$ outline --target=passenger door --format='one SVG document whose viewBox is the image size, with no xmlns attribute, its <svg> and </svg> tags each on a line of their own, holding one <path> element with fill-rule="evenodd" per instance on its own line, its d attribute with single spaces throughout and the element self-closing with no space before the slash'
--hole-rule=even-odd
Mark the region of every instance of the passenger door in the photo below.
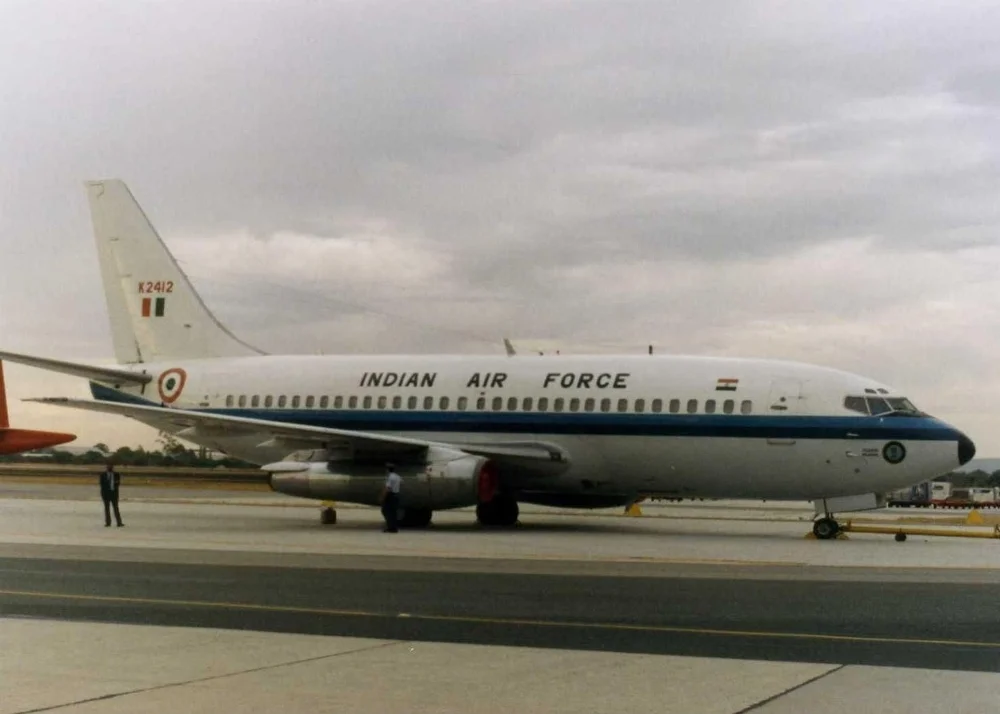
<svg viewBox="0 0 1000 714">
<path fill-rule="evenodd" d="M 768 412 L 774 415 L 791 414 L 801 412 L 802 386 L 801 381 L 790 379 L 777 379 L 772 381 L 768 397 Z"/>
</svg>

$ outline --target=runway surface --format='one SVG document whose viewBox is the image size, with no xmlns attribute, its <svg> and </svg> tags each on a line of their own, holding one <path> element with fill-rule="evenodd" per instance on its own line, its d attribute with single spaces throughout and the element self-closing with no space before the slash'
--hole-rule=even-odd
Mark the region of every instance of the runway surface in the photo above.
<svg viewBox="0 0 1000 714">
<path fill-rule="evenodd" d="M 837 542 L 806 540 L 810 512 L 799 504 L 708 504 L 650 507 L 643 518 L 527 509 L 514 530 L 481 529 L 467 512 L 437 514 L 433 529 L 383 535 L 374 509 L 342 509 L 338 526 L 320 527 L 313 504 L 275 496 L 135 489 L 123 503 L 126 528 L 103 528 L 99 504 L 89 490 L 0 484 L 0 640 L 0 680 L 20 683 L 0 698 L 0 714 L 43 711 L 49 706 L 80 714 L 165 710 L 216 712 L 223 705 L 246 711 L 296 710 L 521 711 L 604 711 L 655 706 L 663 712 L 835 712 L 844 710 L 981 712 L 1000 681 L 1000 625 L 994 615 L 1000 568 L 996 541 L 920 537 L 903 544 L 868 534 Z M 387 670 L 395 688 L 372 698 L 371 678 Z M 109 656 L 128 659 L 121 669 L 98 666 Z"/>
<path fill-rule="evenodd" d="M 234 566 L 9 557 L 0 559 L 0 615 L 230 628 L 293 633 L 627 652 L 988 671 L 1000 670 L 1000 623 L 995 616 L 996 585 L 990 584 L 811 580 L 768 580 L 728 572 L 726 577 L 689 577 L 667 571 L 658 576 L 552 575 L 496 572 L 492 561 L 467 561 L 460 572 L 422 572 L 420 559 L 406 559 L 380 558 L 376 568 L 362 570 L 328 556 L 322 568 Z"/>
</svg>

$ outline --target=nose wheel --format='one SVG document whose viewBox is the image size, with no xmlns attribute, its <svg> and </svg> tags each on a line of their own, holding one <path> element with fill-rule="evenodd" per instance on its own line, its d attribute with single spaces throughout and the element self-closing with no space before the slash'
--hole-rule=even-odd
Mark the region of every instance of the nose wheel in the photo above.
<svg viewBox="0 0 1000 714">
<path fill-rule="evenodd" d="M 825 516 L 814 522 L 813 529 L 813 535 L 818 539 L 822 540 L 833 539 L 837 537 L 841 530 L 840 524 L 831 516 Z"/>
</svg>

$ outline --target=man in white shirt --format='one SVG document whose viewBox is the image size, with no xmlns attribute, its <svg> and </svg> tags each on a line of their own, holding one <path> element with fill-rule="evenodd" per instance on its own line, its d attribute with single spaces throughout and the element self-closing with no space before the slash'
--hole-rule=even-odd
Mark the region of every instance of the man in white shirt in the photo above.
<svg viewBox="0 0 1000 714">
<path fill-rule="evenodd" d="M 387 476 L 380 501 L 382 514 L 386 524 L 384 532 L 393 533 L 398 533 L 398 521 L 399 499 L 402 480 L 400 475 L 396 473 L 393 464 L 387 462 L 386 467 Z"/>
</svg>

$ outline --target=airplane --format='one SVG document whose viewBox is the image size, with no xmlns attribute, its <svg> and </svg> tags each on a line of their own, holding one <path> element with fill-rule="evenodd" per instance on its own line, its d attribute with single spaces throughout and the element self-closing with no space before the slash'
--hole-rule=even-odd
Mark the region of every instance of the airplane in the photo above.
<svg viewBox="0 0 1000 714">
<path fill-rule="evenodd" d="M 588 509 L 627 506 L 645 497 L 811 500 L 816 504 L 813 533 L 824 540 L 839 534 L 836 512 L 880 507 L 887 492 L 934 478 L 971 460 L 975 444 L 958 429 L 917 409 L 903 393 L 871 378 L 825 367 L 779 360 L 660 355 L 603 356 L 381 355 L 357 356 L 268 355 L 237 337 L 211 314 L 123 181 L 86 181 L 117 366 L 96 366 L 0 351 L 0 358 L 89 379 L 93 399 L 42 398 L 41 403 L 129 417 L 187 441 L 260 464 L 275 491 L 299 497 L 376 505 L 382 489 L 384 464 L 391 461 L 403 478 L 400 521 L 406 527 L 427 527 L 435 510 L 475 506 L 478 522 L 489 527 L 516 525 L 521 503 Z"/>
<path fill-rule="evenodd" d="M 76 435 L 63 433 L 11 428 L 10 426 L 2 362 L 0 362 L 0 455 L 10 455 L 58 445 L 70 442 L 76 439 Z"/>
</svg>

